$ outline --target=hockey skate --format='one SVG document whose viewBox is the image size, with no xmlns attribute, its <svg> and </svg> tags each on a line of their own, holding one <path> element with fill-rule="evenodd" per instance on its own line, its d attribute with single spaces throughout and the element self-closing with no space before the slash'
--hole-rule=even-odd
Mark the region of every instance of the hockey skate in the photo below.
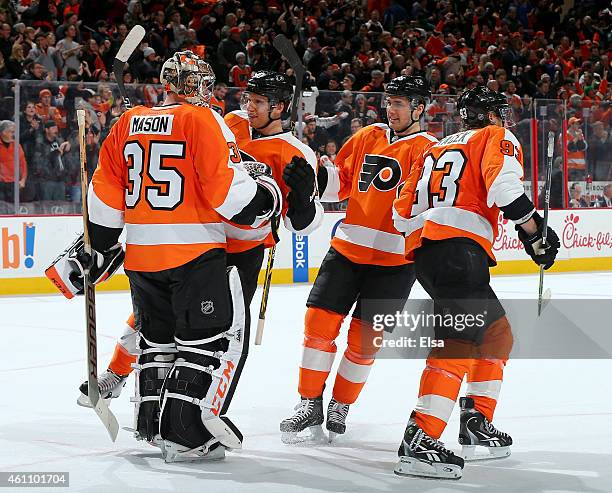
<svg viewBox="0 0 612 493">
<path fill-rule="evenodd" d="M 349 409 L 349 404 L 343 404 L 337 401 L 332 397 L 329 403 L 327 411 L 326 427 L 328 431 L 330 444 L 338 435 L 344 434 L 346 430 L 346 420 Z"/>
<path fill-rule="evenodd" d="M 411 417 L 405 432 L 404 437 L 398 451 L 399 460 L 394 469 L 395 474 L 403 476 L 411 476 L 444 479 L 461 479 L 464 460 L 445 448 L 442 442 L 432 438 L 421 429 Z"/>
<path fill-rule="evenodd" d="M 473 461 L 495 459 L 508 457 L 511 453 L 510 447 L 512 444 L 512 439 L 509 435 L 498 430 L 491 424 L 485 416 L 474 408 L 474 402 L 472 398 L 464 397 L 460 399 L 461 412 L 460 421 L 459 442 L 462 446 L 461 456 L 467 461 Z M 477 446 L 486 448 L 482 452 Z"/>
<path fill-rule="evenodd" d="M 308 441 L 322 441 L 326 439 L 321 426 L 324 420 L 322 402 L 322 396 L 313 399 L 301 398 L 300 403 L 294 407 L 295 411 L 294 415 L 284 420 L 280 423 L 281 441 L 286 444 L 293 444 Z M 306 435 L 297 435 L 308 428 L 310 432 L 310 436 Z"/>
<path fill-rule="evenodd" d="M 119 397 L 123 388 L 126 384 L 127 376 L 118 375 L 108 368 L 98 379 L 98 384 L 100 392 L 100 397 L 104 399 L 110 399 Z M 92 406 L 88 396 L 88 380 L 79 386 L 80 394 L 77 400 L 77 404 L 81 406 L 91 408 Z"/>
</svg>

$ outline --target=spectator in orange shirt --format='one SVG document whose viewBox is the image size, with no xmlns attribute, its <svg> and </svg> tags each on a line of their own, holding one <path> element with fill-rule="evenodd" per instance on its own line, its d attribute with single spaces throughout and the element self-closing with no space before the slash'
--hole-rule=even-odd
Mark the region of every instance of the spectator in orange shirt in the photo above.
<svg viewBox="0 0 612 493">
<path fill-rule="evenodd" d="M 15 124 L 9 120 L 0 121 L 0 201 L 11 203 L 14 199 L 14 191 L 15 171 L 14 166 L 15 138 Z M 27 165 L 22 147 L 19 144 L 19 189 L 24 188 L 27 177 Z"/>
<path fill-rule="evenodd" d="M 251 74 L 252 70 L 250 66 L 246 64 L 246 56 L 244 52 L 238 52 L 236 55 L 236 64 L 230 70 L 229 76 L 230 80 L 235 87 L 245 88 L 248 80 Z"/>
<path fill-rule="evenodd" d="M 39 103 L 35 104 L 36 113 L 43 123 L 44 124 L 49 120 L 53 120 L 59 125 L 62 119 L 61 115 L 56 107 L 52 105 L 52 92 L 48 89 L 42 89 L 39 94 Z"/>
<path fill-rule="evenodd" d="M 210 108 L 218 112 L 221 116 L 225 116 L 225 97 L 228 91 L 227 83 L 219 82 L 215 84 L 210 101 Z"/>
</svg>

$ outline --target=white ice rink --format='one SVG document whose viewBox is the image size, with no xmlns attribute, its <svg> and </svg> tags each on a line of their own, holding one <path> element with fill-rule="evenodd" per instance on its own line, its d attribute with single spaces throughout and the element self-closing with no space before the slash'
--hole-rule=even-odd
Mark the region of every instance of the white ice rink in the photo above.
<svg viewBox="0 0 612 493">
<path fill-rule="evenodd" d="M 310 286 L 272 286 L 264 345 L 252 348 L 229 414 L 245 435 L 244 449 L 217 463 L 165 464 L 155 449 L 137 442 L 124 430 L 113 445 L 92 410 L 76 406 L 77 387 L 85 378 L 83 300 L 66 300 L 59 296 L 0 298 L 0 471 L 69 471 L 71 491 L 114 493 L 166 491 L 214 493 L 229 492 L 410 492 L 549 492 L 612 492 L 612 361 L 585 361 L 518 360 L 509 362 L 495 423 L 515 439 L 511 458 L 466 467 L 461 481 L 447 482 L 396 477 L 393 473 L 396 452 L 410 411 L 415 402 L 423 361 L 377 360 L 363 393 L 349 413 L 348 430 L 342 441 L 330 446 L 285 446 L 279 442 L 278 422 L 289 415 L 297 401 L 297 370 L 302 347 L 304 304 Z M 127 293 L 98 294 L 99 369 L 103 371 L 131 308 Z M 549 275 L 545 279 L 555 298 L 612 297 L 612 273 Z M 536 297 L 537 277 L 495 277 L 492 282 L 500 298 Z M 132 408 L 129 399 L 134 387 L 131 377 L 122 395 L 111 404 L 122 426 L 132 426 Z M 451 448 L 457 449 L 458 418 L 457 409 L 442 439 Z M 339 351 L 344 351 L 345 330 L 339 338 Z M 414 296 L 425 296 L 420 288 L 415 287 Z M 259 293 L 253 305 L 258 307 Z"/>
</svg>

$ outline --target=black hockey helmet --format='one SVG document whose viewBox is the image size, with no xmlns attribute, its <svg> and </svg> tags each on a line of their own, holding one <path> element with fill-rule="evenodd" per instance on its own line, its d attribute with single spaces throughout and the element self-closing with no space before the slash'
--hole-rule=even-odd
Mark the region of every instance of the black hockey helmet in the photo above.
<svg viewBox="0 0 612 493">
<path fill-rule="evenodd" d="M 247 82 L 245 92 L 257 94 L 268 97 L 270 104 L 287 103 L 287 109 L 293 96 L 293 85 L 288 76 L 282 73 L 264 70 L 253 73 Z"/>
<path fill-rule="evenodd" d="M 431 93 L 428 82 L 424 77 L 418 76 L 401 75 L 391 80 L 385 87 L 385 96 L 403 96 L 408 97 L 411 101 L 415 101 L 417 105 L 422 104 L 426 105 L 431 100 Z"/>
<path fill-rule="evenodd" d="M 489 112 L 493 112 L 503 120 L 505 126 L 511 126 L 512 122 L 512 112 L 505 95 L 492 90 L 484 86 L 478 86 L 474 88 L 466 91 L 458 98 L 457 107 L 460 116 L 464 124 L 468 128 L 480 128 L 492 124 L 489 118 Z"/>
</svg>

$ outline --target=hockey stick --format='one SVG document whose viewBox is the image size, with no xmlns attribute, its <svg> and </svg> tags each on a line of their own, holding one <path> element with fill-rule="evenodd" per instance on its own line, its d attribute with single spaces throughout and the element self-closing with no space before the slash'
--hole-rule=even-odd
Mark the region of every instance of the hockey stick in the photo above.
<svg viewBox="0 0 612 493">
<path fill-rule="evenodd" d="M 547 158 L 547 163 L 545 187 L 544 206 L 544 212 L 542 236 L 542 248 L 546 248 L 548 219 L 549 215 L 550 196 L 553 163 L 554 141 L 554 133 L 549 131 L 548 135 Z M 551 291 L 549 287 L 543 294 L 544 270 L 544 266 L 541 264 L 539 274 L 538 308 L 538 316 L 539 316 L 551 297 Z"/>
<path fill-rule="evenodd" d="M 140 44 L 145 35 L 145 29 L 140 25 L 135 25 L 126 36 L 115 57 L 113 64 L 113 70 L 120 95 L 127 110 L 130 109 L 132 106 L 126 91 L 123 80 L 123 75 L 125 63 Z"/>
<path fill-rule="evenodd" d="M 298 113 L 298 109 L 301 103 L 301 99 L 302 83 L 305 70 L 290 40 L 281 34 L 276 36 L 273 41 L 274 46 L 280 54 L 286 58 L 294 71 L 296 80 L 296 87 L 293 96 L 291 106 L 290 121 L 295 124 Z M 276 245 L 273 245 L 268 252 L 268 259 L 264 279 L 263 289 L 255 339 L 255 345 L 260 345 L 262 341 L 264 327 L 273 267 L 275 255 Z M 302 132 L 298 127 L 298 133 Z"/>
<path fill-rule="evenodd" d="M 96 325 L 95 288 L 89 277 L 90 265 L 85 265 L 84 270 L 84 289 L 85 293 L 87 357 L 88 373 L 88 396 L 93 408 L 107 430 L 112 441 L 115 442 L 119 429 L 119 425 L 116 418 L 110 410 L 106 401 L 100 397 L 97 374 L 97 348 Z M 92 259 L 92 251 L 88 228 L 88 211 L 87 198 L 88 176 L 86 158 L 85 127 L 85 109 L 77 109 L 77 115 L 79 144 L 80 152 L 80 165 L 84 238 L 84 249 L 87 255 Z"/>
<path fill-rule="evenodd" d="M 285 36 L 281 34 L 275 37 L 273 41 L 273 45 L 280 54 L 286 59 L 293 70 L 295 75 L 296 85 L 292 101 L 290 120 L 294 124 L 298 118 L 298 109 L 301 113 L 301 102 L 303 79 L 306 71 L 291 41 Z M 298 137 L 301 142 L 302 132 L 301 126 L 298 126 Z"/>
</svg>

